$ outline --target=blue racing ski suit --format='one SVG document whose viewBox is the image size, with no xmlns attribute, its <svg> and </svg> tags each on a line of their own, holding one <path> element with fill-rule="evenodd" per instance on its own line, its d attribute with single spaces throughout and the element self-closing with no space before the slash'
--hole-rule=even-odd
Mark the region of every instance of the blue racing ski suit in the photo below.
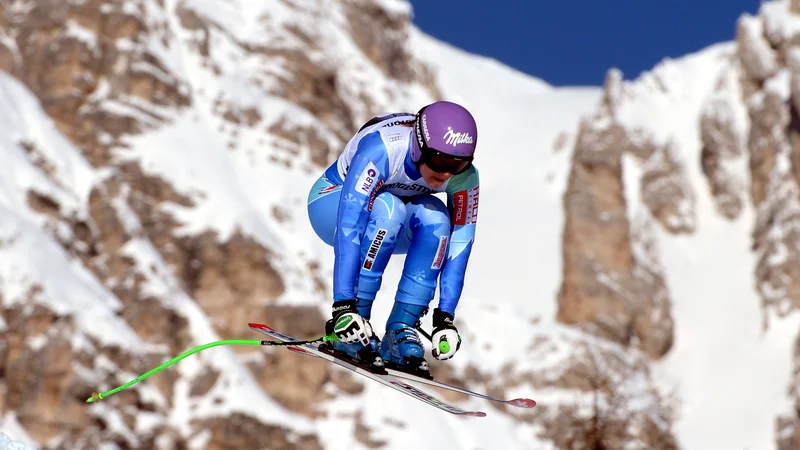
<svg viewBox="0 0 800 450">
<path fill-rule="evenodd" d="M 358 312 L 366 319 L 370 318 L 372 303 L 381 286 L 382 276 L 392 254 L 405 254 L 406 258 L 395 298 L 396 304 L 387 324 L 400 319 L 410 325 L 419 317 L 434 297 L 439 280 L 439 309 L 454 316 L 464 285 L 466 269 L 475 237 L 479 197 L 479 178 L 477 169 L 473 166 L 463 173 L 453 176 L 436 190 L 427 185 L 411 157 L 410 147 L 414 114 L 398 113 L 375 117 L 353 136 L 338 159 L 327 169 L 311 188 L 308 198 L 308 214 L 315 233 L 334 249 L 333 301 L 358 299 Z M 447 204 L 434 194 L 446 193 Z M 397 308 L 397 302 L 410 307 L 403 309 Z M 406 313 L 412 317 L 393 317 Z"/>
</svg>

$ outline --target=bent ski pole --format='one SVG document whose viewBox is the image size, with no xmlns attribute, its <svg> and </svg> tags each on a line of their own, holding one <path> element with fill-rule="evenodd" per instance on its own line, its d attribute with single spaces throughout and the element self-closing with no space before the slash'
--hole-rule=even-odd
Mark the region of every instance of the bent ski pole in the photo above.
<svg viewBox="0 0 800 450">
<path fill-rule="evenodd" d="M 198 346 L 179 355 L 141 375 L 127 383 L 105 392 L 94 392 L 91 397 L 86 400 L 87 403 L 97 402 L 111 395 L 128 388 L 162 370 L 193 354 L 209 348 L 225 345 L 277 346 L 294 346 L 319 342 L 337 341 L 338 339 L 335 334 L 331 334 L 313 340 L 292 342 L 257 340 L 244 340 L 240 339 L 232 340 L 222 340 L 213 342 Z"/>
</svg>

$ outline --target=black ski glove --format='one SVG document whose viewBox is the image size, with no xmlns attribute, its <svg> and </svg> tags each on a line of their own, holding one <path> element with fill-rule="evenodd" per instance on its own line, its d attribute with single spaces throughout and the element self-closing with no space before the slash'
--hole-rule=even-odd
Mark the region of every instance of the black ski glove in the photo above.
<svg viewBox="0 0 800 450">
<path fill-rule="evenodd" d="M 454 315 L 441 311 L 438 307 L 433 312 L 432 324 L 434 328 L 432 335 L 432 355 L 438 360 L 446 360 L 452 358 L 461 346 L 461 338 L 456 327 L 453 325 Z"/>
<path fill-rule="evenodd" d="M 339 340 L 344 343 L 350 343 L 359 342 L 365 346 L 369 345 L 370 336 L 372 336 L 373 331 L 368 321 L 359 314 L 356 307 L 356 300 L 334 301 L 332 308 L 332 318 L 326 322 L 326 334 L 329 335 L 335 333 Z"/>
</svg>

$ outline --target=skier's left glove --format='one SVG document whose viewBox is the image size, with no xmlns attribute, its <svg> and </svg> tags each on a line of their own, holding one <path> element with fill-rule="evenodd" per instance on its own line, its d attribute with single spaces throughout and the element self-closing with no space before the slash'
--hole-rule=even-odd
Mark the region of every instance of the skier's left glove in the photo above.
<svg viewBox="0 0 800 450">
<path fill-rule="evenodd" d="M 332 310 L 332 318 L 326 322 L 326 335 L 335 334 L 342 343 L 351 343 L 360 342 L 363 346 L 368 346 L 370 342 L 370 338 L 374 333 L 369 322 L 358 313 L 356 305 L 357 301 L 356 299 L 333 302 Z"/>
<path fill-rule="evenodd" d="M 433 313 L 432 324 L 434 328 L 431 339 L 432 343 L 432 355 L 438 360 L 446 360 L 452 358 L 461 346 L 461 338 L 456 327 L 452 324 L 454 319 L 453 315 L 436 308 Z"/>
</svg>

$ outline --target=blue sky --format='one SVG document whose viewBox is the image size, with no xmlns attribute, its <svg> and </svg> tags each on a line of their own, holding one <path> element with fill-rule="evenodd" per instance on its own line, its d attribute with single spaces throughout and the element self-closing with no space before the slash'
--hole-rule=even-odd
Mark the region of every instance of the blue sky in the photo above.
<svg viewBox="0 0 800 450">
<path fill-rule="evenodd" d="M 678 57 L 701 49 L 710 44 L 735 39 L 736 19 L 744 12 L 757 13 L 760 0 L 673 0 L 669 1 L 647 0 L 503 0 L 487 1 L 411 0 L 414 10 L 414 23 L 426 33 L 474 53 L 490 56 L 506 64 L 556 85 L 601 85 L 608 67 L 620 67 L 626 79 L 635 78 L 641 72 L 651 68 L 665 57 Z"/>
</svg>

